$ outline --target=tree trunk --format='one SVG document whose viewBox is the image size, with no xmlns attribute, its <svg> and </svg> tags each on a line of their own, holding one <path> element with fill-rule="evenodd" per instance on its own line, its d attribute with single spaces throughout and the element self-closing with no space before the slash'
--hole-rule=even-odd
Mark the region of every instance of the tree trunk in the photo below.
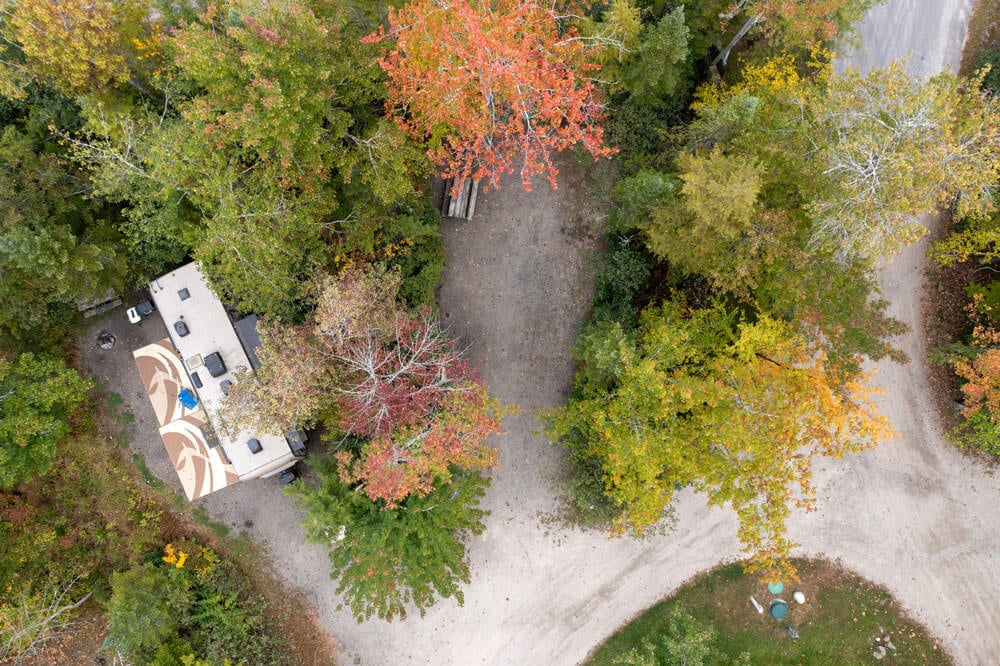
<svg viewBox="0 0 1000 666">
<path fill-rule="evenodd" d="M 716 68 L 721 64 L 725 68 L 730 52 L 741 39 L 756 25 L 764 21 L 763 14 L 758 14 L 748 18 L 735 36 L 731 40 L 728 44 L 711 62 L 711 67 Z"/>
</svg>

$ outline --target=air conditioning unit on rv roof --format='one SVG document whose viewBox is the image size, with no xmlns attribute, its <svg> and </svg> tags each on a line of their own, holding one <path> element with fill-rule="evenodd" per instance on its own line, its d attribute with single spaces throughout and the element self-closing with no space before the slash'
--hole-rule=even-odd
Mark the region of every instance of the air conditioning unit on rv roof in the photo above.
<svg viewBox="0 0 1000 666">
<path fill-rule="evenodd" d="M 226 372 L 226 367 L 219 353 L 216 352 L 204 357 L 204 366 L 212 377 L 218 377 L 222 375 Z"/>
</svg>

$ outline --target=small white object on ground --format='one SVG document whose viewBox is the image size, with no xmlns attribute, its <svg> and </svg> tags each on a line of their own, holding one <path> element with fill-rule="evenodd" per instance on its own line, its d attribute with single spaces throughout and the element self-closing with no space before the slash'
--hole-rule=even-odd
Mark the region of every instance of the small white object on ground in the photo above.
<svg viewBox="0 0 1000 666">
<path fill-rule="evenodd" d="M 800 591 L 796 591 L 793 595 L 793 599 L 799 604 L 805 604 L 805 597 L 804 593 Z"/>
<path fill-rule="evenodd" d="M 763 614 L 764 610 L 763 606 L 752 596 L 750 596 L 750 600 L 753 605 L 759 614 Z"/>
</svg>

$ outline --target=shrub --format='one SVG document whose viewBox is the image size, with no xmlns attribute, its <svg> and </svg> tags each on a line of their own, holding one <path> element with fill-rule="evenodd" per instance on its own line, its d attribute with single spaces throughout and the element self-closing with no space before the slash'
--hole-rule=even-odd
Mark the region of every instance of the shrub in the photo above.
<svg viewBox="0 0 1000 666">
<path fill-rule="evenodd" d="M 568 524 L 589 528 L 609 530 L 612 524 L 622 514 L 622 508 L 613 501 L 605 492 L 604 474 L 600 460 L 586 453 L 586 444 L 581 433 L 577 431 L 562 438 L 560 443 L 568 448 L 570 453 L 569 475 L 558 484 L 560 495 L 560 517 Z"/>
<path fill-rule="evenodd" d="M 426 306 L 434 306 L 436 290 L 440 283 L 447 256 L 439 228 L 440 216 L 427 201 L 417 210 L 412 213 L 394 217 L 384 231 L 383 245 L 378 252 L 385 258 L 387 266 L 398 268 L 403 280 L 398 295 L 412 311 Z"/>
<path fill-rule="evenodd" d="M 985 76 L 982 83 L 982 88 L 995 94 L 1000 93 L 1000 50 L 996 49 L 988 49 L 981 53 L 976 65 L 976 69 L 980 70 L 987 66 L 990 66 L 990 70 Z"/>
<path fill-rule="evenodd" d="M 983 451 L 995 457 L 1000 458 L 1000 424 L 994 422 L 989 413 L 984 410 L 980 410 L 969 415 L 963 423 L 959 425 L 955 432 L 955 441 L 959 446 L 975 448 Z"/>
<path fill-rule="evenodd" d="M 161 558 L 159 552 L 149 554 L 152 560 L 111 576 L 112 596 L 106 607 L 110 631 L 105 645 L 118 649 L 137 662 L 158 666 L 176 665 L 191 655 L 211 664 L 235 663 L 268 666 L 288 664 L 275 636 L 268 629 L 264 614 L 266 602 L 252 587 L 249 580 L 230 562 L 219 558 L 213 551 L 192 540 L 182 540 L 165 546 L 166 555 Z"/>
<path fill-rule="evenodd" d="M 615 100 L 609 105 L 607 119 L 605 123 L 608 144 L 619 149 L 619 158 L 626 173 L 633 173 L 643 168 L 658 166 L 657 158 L 665 149 L 667 145 L 666 137 L 667 125 L 674 110 L 662 110 L 652 106 L 637 103 L 628 98 L 623 97 Z"/>
<path fill-rule="evenodd" d="M 202 576 L 194 588 L 194 598 L 189 616 L 184 620 L 184 627 L 196 652 L 219 664 L 228 659 L 235 663 L 269 665 L 286 663 L 278 642 L 267 629 L 264 614 L 266 603 L 263 597 L 254 591 L 248 579 L 241 574 L 230 561 L 221 561 Z"/>
<path fill-rule="evenodd" d="M 182 618 L 186 617 L 191 604 L 191 596 L 185 580 L 181 577 L 172 575 L 167 571 L 147 563 L 111 576 L 112 594 L 107 606 L 109 632 L 104 645 L 118 649 L 133 660 L 143 662 L 149 660 L 162 645 L 175 638 L 180 630 Z"/>
<path fill-rule="evenodd" d="M 657 171 L 644 169 L 618 182 L 611 191 L 616 205 L 611 211 L 608 226 L 611 231 L 623 233 L 631 232 L 641 227 L 646 223 L 652 208 L 660 204 L 675 203 L 682 184 L 678 178 Z"/>
<path fill-rule="evenodd" d="M 592 319 L 596 320 L 605 319 L 621 322 L 623 327 L 627 330 L 634 328 L 637 322 L 638 310 L 632 302 L 642 290 L 651 273 L 654 261 L 636 237 L 632 236 L 613 235 L 608 238 L 608 252 L 597 267 Z"/>
</svg>

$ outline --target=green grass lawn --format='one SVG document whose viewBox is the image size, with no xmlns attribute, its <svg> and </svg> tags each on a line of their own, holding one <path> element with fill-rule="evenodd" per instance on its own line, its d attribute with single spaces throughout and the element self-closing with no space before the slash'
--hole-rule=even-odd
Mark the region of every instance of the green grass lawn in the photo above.
<svg viewBox="0 0 1000 666">
<path fill-rule="evenodd" d="M 752 595 L 766 608 L 774 597 L 760 579 L 743 574 L 740 564 L 724 565 L 688 582 L 673 595 L 649 609 L 616 633 L 584 663 L 591 665 L 611 665 L 616 656 L 627 652 L 648 636 L 655 639 L 664 633 L 671 610 L 679 604 L 701 623 L 718 629 L 716 647 L 731 658 L 748 651 L 751 664 L 837 665 L 872 664 L 952 664 L 951 660 L 921 626 L 908 618 L 885 589 L 874 585 L 827 562 L 816 560 L 794 560 L 802 582 L 787 585 L 779 597 L 789 603 L 788 618 L 780 622 L 756 612 L 748 598 Z M 876 637 L 887 633 L 896 649 L 879 662 L 873 657 Z M 792 601 L 792 593 L 800 589 L 807 597 L 804 605 Z M 801 638 L 793 640 L 785 630 L 786 624 L 796 628 Z"/>
</svg>

